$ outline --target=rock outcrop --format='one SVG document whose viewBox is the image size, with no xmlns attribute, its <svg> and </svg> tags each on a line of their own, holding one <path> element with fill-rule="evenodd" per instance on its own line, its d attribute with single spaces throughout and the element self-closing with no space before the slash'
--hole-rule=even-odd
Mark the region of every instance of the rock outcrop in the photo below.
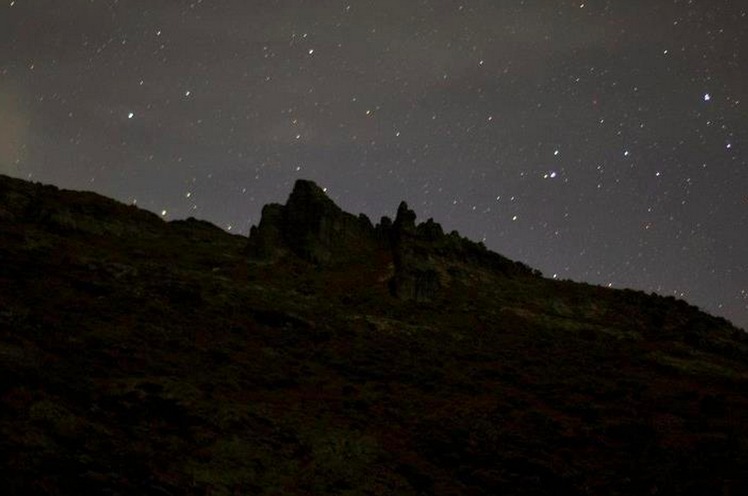
<svg viewBox="0 0 748 496">
<path fill-rule="evenodd" d="M 138 237 L 155 236 L 163 222 L 157 215 L 137 208 L 133 205 L 125 205 L 91 192 L 72 192 L 49 185 L 30 183 L 16 178 L 4 177 L 0 183 L 0 222 L 36 222 L 59 234 L 82 233 L 96 236 L 103 235 Z"/>
<path fill-rule="evenodd" d="M 412 300 L 418 302 L 430 301 L 434 299 L 442 285 L 435 261 L 430 252 L 428 244 L 434 240 L 422 235 L 426 233 L 433 234 L 435 225 L 441 232 L 441 227 L 431 221 L 431 228 L 423 229 L 418 229 L 415 224 L 416 216 L 414 212 L 410 210 L 405 202 L 401 202 L 398 209 L 396 218 L 393 224 L 390 237 L 395 273 L 390 282 L 390 290 L 393 295 L 402 300 Z"/>
<path fill-rule="evenodd" d="M 288 250 L 306 261 L 321 265 L 335 264 L 338 260 L 367 247 L 371 247 L 374 242 L 374 229 L 368 218 L 362 215 L 357 217 L 342 210 L 313 181 L 297 180 L 286 205 L 270 204 L 263 208 L 261 221 L 258 227 L 251 227 L 248 248 L 250 255 L 262 258 L 272 258 Z"/>
<path fill-rule="evenodd" d="M 394 221 L 385 216 L 375 227 L 364 214 L 357 217 L 342 210 L 314 182 L 298 179 L 285 205 L 271 204 L 264 207 L 259 225 L 251 228 L 247 250 L 250 257 L 263 260 L 274 260 L 290 253 L 306 261 L 322 266 L 338 265 L 354 258 L 359 259 L 385 252 L 390 259 L 393 271 L 388 281 L 390 294 L 405 301 L 427 302 L 436 299 L 442 289 L 458 279 L 478 279 L 481 271 L 497 272 L 507 276 L 533 274 L 529 268 L 488 250 L 482 244 L 469 241 L 455 232 L 445 234 L 439 224 L 430 219 L 417 225 L 415 212 L 404 202 L 400 204 Z"/>
</svg>

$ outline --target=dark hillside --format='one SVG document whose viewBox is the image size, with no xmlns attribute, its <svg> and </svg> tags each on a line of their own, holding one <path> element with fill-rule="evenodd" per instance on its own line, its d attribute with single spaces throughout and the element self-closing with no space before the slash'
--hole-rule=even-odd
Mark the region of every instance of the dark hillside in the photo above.
<svg viewBox="0 0 748 496">
<path fill-rule="evenodd" d="M 728 322 L 672 298 L 551 279 L 428 221 L 420 224 L 404 202 L 394 218 L 377 222 L 341 211 L 314 183 L 299 180 L 285 205 L 268 205 L 248 241 L 200 220 L 165 222 L 153 214 L 89 193 L 72 192 L 0 176 L 0 453 L 2 494 L 167 494 L 402 494 L 663 495 L 748 494 L 748 336 Z"/>
</svg>

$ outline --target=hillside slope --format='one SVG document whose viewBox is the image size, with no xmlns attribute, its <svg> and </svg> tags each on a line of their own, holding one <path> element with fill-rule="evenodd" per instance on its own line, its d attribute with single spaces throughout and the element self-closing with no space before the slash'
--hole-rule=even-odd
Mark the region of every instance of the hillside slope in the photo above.
<svg viewBox="0 0 748 496">
<path fill-rule="evenodd" d="M 268 205 L 248 241 L 197 219 L 167 223 L 154 215 L 91 193 L 72 192 L 0 176 L 0 453 L 2 494 L 410 494 L 657 495 L 748 494 L 748 339 L 743 331 L 680 300 L 549 279 L 429 221 L 419 224 L 405 203 L 394 218 L 377 223 L 343 212 L 313 183 L 299 180 L 285 205 Z"/>
</svg>

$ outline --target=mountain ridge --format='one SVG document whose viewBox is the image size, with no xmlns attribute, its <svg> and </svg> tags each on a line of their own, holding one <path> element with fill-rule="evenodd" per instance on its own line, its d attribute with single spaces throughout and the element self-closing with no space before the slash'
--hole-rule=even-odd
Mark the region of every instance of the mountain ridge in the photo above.
<svg viewBox="0 0 748 496">
<path fill-rule="evenodd" d="M 454 233 L 446 234 L 432 219 L 417 224 L 414 212 L 401 202 L 394 220 L 383 218 L 377 223 L 342 211 L 311 181 L 298 181 L 285 204 L 267 205 L 248 239 L 195 219 L 166 222 L 156 215 L 91 193 L 77 193 L 0 176 L 0 460 L 10 477 L 0 483 L 3 494 L 233 494 L 691 494 L 747 492 L 748 442 L 748 337 L 730 323 L 674 298 L 550 279 Z"/>
</svg>

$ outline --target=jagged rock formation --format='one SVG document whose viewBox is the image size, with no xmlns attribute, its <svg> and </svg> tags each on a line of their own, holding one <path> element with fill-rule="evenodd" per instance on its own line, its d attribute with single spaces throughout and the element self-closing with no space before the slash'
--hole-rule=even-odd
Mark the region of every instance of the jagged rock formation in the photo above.
<svg viewBox="0 0 748 496">
<path fill-rule="evenodd" d="M 385 216 L 375 227 L 364 214 L 357 217 L 343 211 L 312 181 L 298 180 L 285 205 L 271 204 L 264 207 L 259 226 L 251 228 L 247 249 L 248 254 L 255 259 L 274 259 L 290 253 L 304 260 L 323 266 L 335 265 L 357 258 L 369 256 L 377 249 L 388 251 L 394 272 L 388 280 L 390 293 L 399 299 L 421 302 L 433 301 L 439 294 L 439 290 L 457 278 L 476 277 L 479 271 L 490 271 L 508 276 L 531 275 L 532 271 L 527 267 L 487 250 L 484 246 L 461 237 L 455 232 L 445 235 L 440 225 L 431 219 L 416 225 L 416 214 L 403 202 L 399 205 L 394 222 Z"/>
<path fill-rule="evenodd" d="M 441 227 L 429 220 L 430 224 L 428 228 L 418 229 L 415 224 L 416 216 L 414 212 L 410 210 L 405 202 L 401 202 L 398 208 L 396 218 L 391 230 L 390 237 L 395 272 L 390 282 L 390 289 L 393 295 L 403 300 L 411 300 L 419 302 L 431 301 L 436 297 L 442 284 L 435 262 L 430 253 L 428 243 L 437 243 L 443 234 Z"/>
<path fill-rule="evenodd" d="M 345 212 L 329 199 L 321 188 L 311 181 L 297 180 L 286 205 L 270 204 L 263 208 L 261 221 L 259 226 L 251 228 L 247 251 L 250 255 L 261 258 L 273 258 L 288 250 L 303 259 L 316 264 L 326 265 L 335 263 L 337 259 L 373 243 L 374 230 L 370 221 L 364 216 L 357 217 Z"/>
</svg>

